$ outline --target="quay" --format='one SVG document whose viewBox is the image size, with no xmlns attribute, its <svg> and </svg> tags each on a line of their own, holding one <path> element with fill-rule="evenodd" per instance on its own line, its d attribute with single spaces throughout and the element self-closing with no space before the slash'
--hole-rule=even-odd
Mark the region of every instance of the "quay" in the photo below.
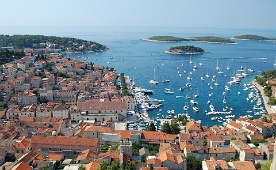
<svg viewBox="0 0 276 170">
<path fill-rule="evenodd" d="M 274 112 L 270 105 L 268 105 L 269 98 L 264 93 L 263 87 L 257 83 L 258 82 L 254 79 L 252 82 L 252 83 L 261 93 L 261 94 L 263 101 L 265 107 L 268 114 L 269 114 L 275 113 L 275 110 Z"/>
</svg>

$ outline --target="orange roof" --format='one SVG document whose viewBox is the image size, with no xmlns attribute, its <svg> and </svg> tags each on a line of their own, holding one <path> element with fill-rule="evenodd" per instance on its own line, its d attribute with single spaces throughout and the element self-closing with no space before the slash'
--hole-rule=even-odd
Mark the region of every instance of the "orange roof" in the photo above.
<svg viewBox="0 0 276 170">
<path fill-rule="evenodd" d="M 160 164 L 161 166 L 162 163 L 160 159 L 152 158 L 147 160 L 147 164 Z"/>
<path fill-rule="evenodd" d="M 167 152 L 168 151 L 165 151 L 161 153 L 158 158 L 162 161 L 161 162 L 168 160 L 174 163 L 179 164 L 183 162 L 184 161 L 182 157 L 179 155 L 180 156 L 176 156 Z"/>
<path fill-rule="evenodd" d="M 224 160 L 216 160 L 215 158 L 211 157 L 210 160 L 206 160 L 205 162 L 208 168 L 208 170 L 215 169 L 215 167 L 220 167 L 218 168 L 224 170 L 228 169 L 228 165 L 226 161 Z"/>
<path fill-rule="evenodd" d="M 198 123 L 196 123 L 192 121 L 188 122 L 187 121 L 186 128 L 187 126 L 187 131 L 201 131 L 200 124 Z"/>
<path fill-rule="evenodd" d="M 48 155 L 48 159 L 50 160 L 54 160 L 58 161 L 62 160 L 64 155 L 63 154 L 51 153 Z"/>
<path fill-rule="evenodd" d="M 250 161 L 235 161 L 233 162 L 232 162 L 234 166 L 237 170 L 256 170 L 252 162 Z"/>
<path fill-rule="evenodd" d="M 264 139 L 263 135 L 261 134 L 253 134 L 255 135 L 250 135 L 251 140 L 260 140 Z"/>
<path fill-rule="evenodd" d="M 20 163 L 14 166 L 11 170 L 32 170 L 31 166 L 24 162 L 20 162 Z"/>
<path fill-rule="evenodd" d="M 175 136 L 172 134 L 167 134 L 162 132 L 150 131 L 143 131 L 141 135 L 141 139 L 145 139 L 160 140 L 174 140 Z"/>
<path fill-rule="evenodd" d="M 237 129 L 239 129 L 241 126 L 242 125 L 233 121 L 231 121 L 226 125 L 228 126 L 229 125 Z"/>
<path fill-rule="evenodd" d="M 184 150 L 185 147 L 191 145 L 191 143 L 186 141 L 184 142 L 180 142 L 180 149 L 183 150 Z"/>
<path fill-rule="evenodd" d="M 58 145 L 75 146 L 86 146 L 90 147 L 98 146 L 99 141 L 98 138 L 79 138 L 63 136 L 32 136 L 31 143 L 33 144 L 50 145 Z"/>
<path fill-rule="evenodd" d="M 113 132 L 113 130 L 112 129 L 108 127 L 98 126 L 87 126 L 84 131 L 93 132 L 97 132 L 106 133 Z"/>
<path fill-rule="evenodd" d="M 98 160 L 96 161 L 95 161 L 85 165 L 84 168 L 85 166 L 85 170 L 95 170 L 100 168 L 100 162 L 102 161 Z"/>
<path fill-rule="evenodd" d="M 85 149 L 87 150 L 82 151 L 81 155 L 80 153 L 79 155 L 76 159 L 77 161 L 84 160 L 92 160 L 93 161 L 95 157 L 96 153 L 96 152 L 90 149 Z"/>
</svg>

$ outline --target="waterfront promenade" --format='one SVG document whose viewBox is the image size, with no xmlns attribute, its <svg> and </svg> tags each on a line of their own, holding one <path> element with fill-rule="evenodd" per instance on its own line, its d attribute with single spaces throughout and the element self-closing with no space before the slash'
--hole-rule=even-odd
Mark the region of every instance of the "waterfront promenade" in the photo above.
<svg viewBox="0 0 276 170">
<path fill-rule="evenodd" d="M 275 113 L 275 110 L 274 112 L 270 105 L 267 104 L 269 100 L 268 95 L 267 97 L 264 93 L 263 87 L 257 83 L 255 79 L 252 81 L 253 86 L 254 84 L 255 86 L 261 93 L 263 100 L 264 105 L 269 115 L 270 114 Z"/>
</svg>

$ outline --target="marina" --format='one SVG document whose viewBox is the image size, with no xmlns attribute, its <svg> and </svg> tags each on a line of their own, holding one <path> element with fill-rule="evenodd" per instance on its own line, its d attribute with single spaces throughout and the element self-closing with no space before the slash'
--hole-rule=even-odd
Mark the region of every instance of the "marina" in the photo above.
<svg viewBox="0 0 276 170">
<path fill-rule="evenodd" d="M 237 44 L 232 45 L 203 43 L 199 42 L 193 42 L 193 45 L 202 47 L 211 53 L 196 55 L 181 55 L 165 54 L 162 52 L 173 46 L 182 44 L 179 42 L 173 42 L 159 43 L 143 41 L 140 40 L 141 36 L 146 37 L 152 36 L 146 32 L 142 35 L 132 34 L 121 37 L 119 42 L 125 42 L 120 44 L 116 41 L 107 40 L 104 43 L 113 48 L 103 53 L 91 53 L 87 55 L 81 54 L 75 55 L 71 54 L 66 56 L 82 60 L 85 55 L 87 62 L 94 62 L 100 65 L 105 65 L 109 62 L 108 67 L 116 68 L 116 72 L 122 72 L 131 77 L 135 77 L 135 84 L 142 89 L 147 89 L 144 94 L 150 98 L 164 101 L 162 103 L 152 104 L 142 103 L 140 107 L 144 110 L 141 114 L 145 117 L 154 121 L 160 118 L 173 118 L 179 114 L 188 114 L 193 120 L 204 120 L 201 124 L 210 126 L 215 124 L 222 125 L 226 122 L 226 119 L 234 119 L 243 116 L 258 118 L 267 113 L 264 106 L 264 101 L 259 107 L 257 104 L 258 99 L 254 99 L 259 93 L 251 82 L 258 75 L 263 71 L 269 70 L 274 68 L 276 50 L 267 51 L 263 51 L 264 48 L 274 49 L 275 44 L 268 42 L 243 41 L 237 40 Z M 210 103 L 214 106 L 216 112 L 233 112 L 230 114 L 206 115 L 209 111 Z M 196 112 L 189 100 L 196 100 L 197 104 L 198 112 Z M 222 116 L 232 115 L 236 116 L 215 120 L 211 120 L 212 117 L 216 117 Z M 167 110 L 174 110 L 174 114 L 168 114 Z M 193 35 L 183 33 L 183 37 L 188 37 Z M 225 37 L 232 36 L 224 33 Z M 251 93 L 254 97 L 247 96 Z M 165 88 L 171 89 L 166 92 Z M 249 52 L 255 50 L 254 54 Z M 128 63 L 123 66 L 122 63 Z M 111 60 L 110 56 L 114 57 Z M 217 66 L 220 70 L 216 69 Z"/>
</svg>

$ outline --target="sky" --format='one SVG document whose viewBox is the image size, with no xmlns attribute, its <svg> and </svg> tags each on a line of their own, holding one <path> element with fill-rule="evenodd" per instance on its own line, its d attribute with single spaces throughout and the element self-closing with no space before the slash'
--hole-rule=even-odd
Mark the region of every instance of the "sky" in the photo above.
<svg viewBox="0 0 276 170">
<path fill-rule="evenodd" d="M 257 28 L 276 29 L 276 0 L 208 0 L 159 0 L 49 0 L 45 1 L 39 0 L 0 0 L 1 7 L 0 14 L 0 27 L 9 26 L 103 26 L 156 27 L 189 27 L 212 28 Z"/>
</svg>

